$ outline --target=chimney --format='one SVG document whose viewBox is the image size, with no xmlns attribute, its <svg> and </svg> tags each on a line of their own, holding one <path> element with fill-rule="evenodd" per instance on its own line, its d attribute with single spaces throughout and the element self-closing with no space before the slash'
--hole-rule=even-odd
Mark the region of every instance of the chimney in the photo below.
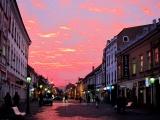
<svg viewBox="0 0 160 120">
<path fill-rule="evenodd" d="M 158 24 L 160 25 L 160 18 L 157 20 L 159 20 Z"/>
<path fill-rule="evenodd" d="M 156 19 L 154 19 L 153 22 L 153 24 L 156 24 Z"/>
<path fill-rule="evenodd" d="M 155 20 L 154 18 L 153 23 L 154 28 L 156 28 L 156 18 Z"/>
<path fill-rule="evenodd" d="M 94 66 L 92 66 L 92 71 L 94 71 Z"/>
</svg>

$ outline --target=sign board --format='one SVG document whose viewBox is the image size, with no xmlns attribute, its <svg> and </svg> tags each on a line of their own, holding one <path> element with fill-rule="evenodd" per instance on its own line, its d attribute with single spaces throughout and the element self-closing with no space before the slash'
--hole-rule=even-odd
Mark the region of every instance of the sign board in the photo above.
<svg viewBox="0 0 160 120">
<path fill-rule="evenodd" d="M 145 86 L 148 87 L 150 86 L 150 81 L 148 77 L 146 77 L 145 80 Z"/>
<path fill-rule="evenodd" d="M 128 79 L 129 77 L 129 55 L 124 55 L 123 58 L 123 74 L 124 78 Z"/>
</svg>

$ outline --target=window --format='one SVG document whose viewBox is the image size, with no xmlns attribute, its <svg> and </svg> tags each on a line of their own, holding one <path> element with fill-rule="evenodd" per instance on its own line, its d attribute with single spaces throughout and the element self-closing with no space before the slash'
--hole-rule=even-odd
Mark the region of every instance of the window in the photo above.
<svg viewBox="0 0 160 120">
<path fill-rule="evenodd" d="M 116 83 L 116 70 L 115 72 L 114 76 L 115 74 L 115 79 L 114 79 Z"/>
<path fill-rule="evenodd" d="M 118 69 L 118 76 L 116 77 L 120 78 L 121 74 L 121 66 L 119 64 Z"/>
<path fill-rule="evenodd" d="M 132 61 L 133 65 L 132 63 L 133 67 L 133 72 L 132 70 L 133 74 L 136 74 L 136 59 L 134 57 Z"/>
<path fill-rule="evenodd" d="M 143 55 L 140 55 L 140 72 L 143 72 Z"/>
<path fill-rule="evenodd" d="M 7 48 L 7 43 L 6 39 L 3 39 L 3 56 L 6 56 Z"/>
<path fill-rule="evenodd" d="M 151 52 L 147 52 L 147 70 L 150 70 L 151 68 Z"/>
<path fill-rule="evenodd" d="M 129 37 L 127 36 L 123 36 L 123 42 L 129 42 Z"/>
<path fill-rule="evenodd" d="M 153 57 L 154 61 L 154 66 L 158 66 L 159 61 L 158 48 L 157 46 L 154 50 L 154 59 Z"/>
<path fill-rule="evenodd" d="M 2 5 L 2 0 L 0 0 L 0 4 Z"/>
</svg>

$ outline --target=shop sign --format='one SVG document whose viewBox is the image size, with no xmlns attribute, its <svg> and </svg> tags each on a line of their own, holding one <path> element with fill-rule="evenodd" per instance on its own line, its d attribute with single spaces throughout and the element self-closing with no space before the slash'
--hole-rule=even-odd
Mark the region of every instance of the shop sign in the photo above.
<svg viewBox="0 0 160 120">
<path fill-rule="evenodd" d="M 146 77 L 145 80 L 145 86 L 148 87 L 150 86 L 150 81 L 148 77 Z"/>
<path fill-rule="evenodd" d="M 123 74 L 124 78 L 127 78 L 128 80 L 129 76 L 129 55 L 124 55 L 123 58 Z"/>
</svg>

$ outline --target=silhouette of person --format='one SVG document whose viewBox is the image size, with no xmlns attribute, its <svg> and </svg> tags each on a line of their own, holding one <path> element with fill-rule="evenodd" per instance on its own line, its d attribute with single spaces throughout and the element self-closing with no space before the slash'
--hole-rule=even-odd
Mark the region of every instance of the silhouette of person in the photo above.
<svg viewBox="0 0 160 120">
<path fill-rule="evenodd" d="M 121 111 L 121 109 L 122 105 L 121 107 L 122 102 L 121 104 L 122 100 L 122 98 L 120 94 L 117 99 L 117 113 L 120 113 Z"/>
<path fill-rule="evenodd" d="M 123 93 L 122 98 L 122 112 L 125 113 L 126 103 L 126 98 Z"/>
<path fill-rule="evenodd" d="M 5 98 L 4 96 L 5 106 L 6 110 L 9 110 L 12 105 L 11 97 L 9 93 L 10 92 L 7 92 Z"/>
<path fill-rule="evenodd" d="M 90 96 L 88 94 L 87 103 L 90 103 Z"/>
<path fill-rule="evenodd" d="M 79 101 L 81 104 L 82 100 L 82 99 L 80 95 Z"/>
<path fill-rule="evenodd" d="M 96 107 L 98 108 L 100 100 L 98 96 L 97 95 L 95 99 L 96 103 Z"/>
<path fill-rule="evenodd" d="M 13 98 L 14 104 L 14 106 L 17 106 L 18 108 L 19 104 L 20 97 L 18 93 L 19 92 L 15 92 L 15 94 Z"/>
<path fill-rule="evenodd" d="M 42 107 L 43 98 L 42 91 L 40 91 L 39 98 L 39 106 Z"/>
<path fill-rule="evenodd" d="M 67 102 L 68 98 L 66 94 L 65 97 L 65 102 Z"/>
</svg>

